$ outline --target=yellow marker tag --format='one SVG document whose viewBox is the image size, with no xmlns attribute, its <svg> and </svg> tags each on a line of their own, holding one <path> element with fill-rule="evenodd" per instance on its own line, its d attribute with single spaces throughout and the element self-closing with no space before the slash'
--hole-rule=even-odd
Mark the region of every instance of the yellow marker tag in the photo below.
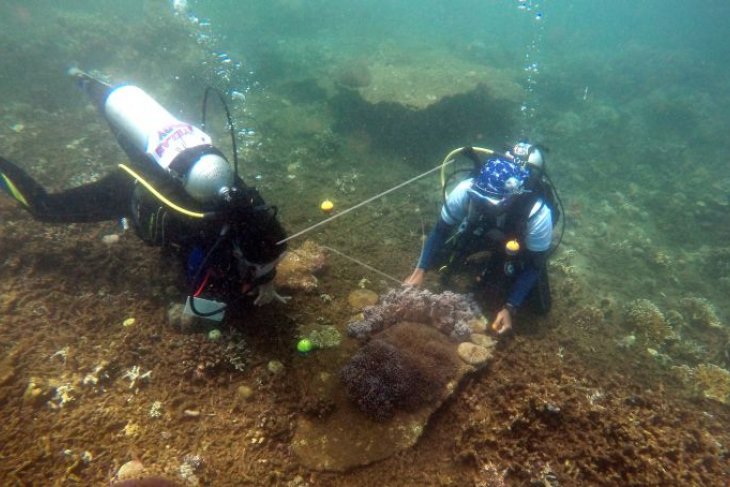
<svg viewBox="0 0 730 487">
<path fill-rule="evenodd" d="M 328 213 L 329 213 L 334 209 L 334 205 L 333 202 L 327 199 L 328 200 L 325 200 L 321 203 L 320 208 L 323 212 Z"/>
</svg>

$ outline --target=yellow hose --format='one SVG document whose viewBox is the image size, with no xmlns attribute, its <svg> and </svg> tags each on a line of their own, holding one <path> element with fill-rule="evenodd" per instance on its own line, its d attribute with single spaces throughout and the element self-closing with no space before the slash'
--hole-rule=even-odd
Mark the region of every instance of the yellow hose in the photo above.
<svg viewBox="0 0 730 487">
<path fill-rule="evenodd" d="M 456 149 L 452 150 L 444 159 L 441 165 L 441 188 L 443 192 L 446 183 L 445 170 L 446 166 L 450 164 L 455 156 L 462 154 L 467 147 L 463 147 Z M 477 147 L 471 147 L 475 152 L 482 155 L 486 157 L 495 153 L 493 150 L 487 148 Z"/>
<path fill-rule="evenodd" d="M 117 166 L 119 167 L 129 174 L 154 195 L 157 199 L 170 208 L 184 215 L 195 218 L 205 218 L 206 214 L 185 209 L 169 200 L 159 192 L 148 182 L 132 169 L 122 163 Z"/>
</svg>

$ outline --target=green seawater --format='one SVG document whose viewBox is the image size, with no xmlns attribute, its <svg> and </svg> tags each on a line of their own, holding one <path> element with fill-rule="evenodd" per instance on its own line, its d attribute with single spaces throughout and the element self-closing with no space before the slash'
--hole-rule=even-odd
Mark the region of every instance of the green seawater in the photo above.
<svg viewBox="0 0 730 487">
<path fill-rule="evenodd" d="M 556 306 L 571 316 L 595 316 L 594 333 L 606 333 L 606 343 L 620 350 L 643 346 L 667 368 L 708 364 L 730 369 L 730 163 L 727 146 L 730 123 L 730 22 L 730 3 L 719 0 L 450 0 L 204 0 L 181 2 L 178 11 L 166 0 L 1 1 L 0 14 L 0 155 L 20 163 L 53 191 L 96 179 L 125 158 L 107 128 L 64 74 L 75 66 L 143 87 L 177 116 L 198 123 L 203 89 L 212 85 L 224 95 L 233 114 L 242 176 L 276 206 L 290 235 L 322 222 L 321 201 L 332 200 L 337 214 L 439 165 L 449 151 L 468 144 L 503 151 L 525 138 L 548 147 L 547 168 L 563 202 L 562 242 L 550 265 Z M 362 285 L 381 291 L 407 277 L 417 260 L 424 236 L 436 222 L 443 195 L 436 171 L 289 242 L 294 249 L 308 238 L 352 257 L 331 256 L 328 284 L 344 292 Z M 206 129 L 230 157 L 231 149 L 223 109 L 212 101 Z M 658 317 L 670 330 L 665 336 L 644 326 Z M 17 218 L 0 214 L 0 226 L 18 228 Z M 13 242 L 13 250 L 1 249 L 22 259 L 22 248 Z M 325 305 L 333 298 L 314 296 Z"/>
</svg>

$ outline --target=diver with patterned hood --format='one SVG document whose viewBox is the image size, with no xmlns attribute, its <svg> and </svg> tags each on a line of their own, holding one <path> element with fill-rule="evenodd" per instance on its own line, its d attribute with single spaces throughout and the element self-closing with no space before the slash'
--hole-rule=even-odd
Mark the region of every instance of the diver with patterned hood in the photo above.
<svg viewBox="0 0 730 487">
<path fill-rule="evenodd" d="M 213 145 L 210 137 L 197 127 L 177 119 L 140 88 L 130 85 L 111 86 L 80 70 L 72 69 L 69 73 L 101 112 L 130 161 L 98 181 L 56 193 L 49 193 L 19 167 L 0 157 L 0 187 L 17 200 L 36 220 L 54 223 L 76 223 L 126 219 L 145 242 L 171 251 L 179 257 L 186 271 L 190 292 L 186 304 L 186 313 L 217 320 L 222 319 L 226 307 L 246 296 L 255 296 L 254 304 L 261 305 L 274 301 L 287 302 L 274 288 L 273 281 L 277 264 L 285 253 L 286 245 L 279 243 L 287 236 L 276 216 L 276 208 L 266 204 L 255 188 L 246 185 L 222 153 Z"/>
<path fill-rule="evenodd" d="M 496 333 L 501 334 L 511 329 L 516 311 L 529 302 L 533 310 L 542 315 L 549 311 L 551 303 L 547 269 L 547 259 L 552 250 L 553 227 L 559 216 L 554 188 L 545 174 L 545 150 L 538 146 L 521 141 L 503 155 L 487 151 L 490 155 L 483 161 L 470 146 L 461 151 L 476 162 L 469 177 L 460 182 L 445 198 L 438 222 L 426 240 L 416 268 L 403 284 L 421 287 L 427 270 L 439 267 L 444 270 L 467 264 L 475 253 L 486 253 L 489 258 L 478 274 L 477 281 L 499 291 L 501 306 L 491 326 Z"/>
</svg>

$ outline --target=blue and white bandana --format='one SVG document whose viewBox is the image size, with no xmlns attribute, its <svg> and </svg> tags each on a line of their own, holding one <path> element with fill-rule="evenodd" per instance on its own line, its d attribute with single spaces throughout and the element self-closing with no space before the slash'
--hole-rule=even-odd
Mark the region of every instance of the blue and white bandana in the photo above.
<svg viewBox="0 0 730 487">
<path fill-rule="evenodd" d="M 489 159 L 482 164 L 479 174 L 474 180 L 470 192 L 476 196 L 489 202 L 494 205 L 499 205 L 505 202 L 509 197 L 523 193 L 525 184 L 530 175 L 529 169 L 507 159 L 498 157 Z"/>
</svg>

